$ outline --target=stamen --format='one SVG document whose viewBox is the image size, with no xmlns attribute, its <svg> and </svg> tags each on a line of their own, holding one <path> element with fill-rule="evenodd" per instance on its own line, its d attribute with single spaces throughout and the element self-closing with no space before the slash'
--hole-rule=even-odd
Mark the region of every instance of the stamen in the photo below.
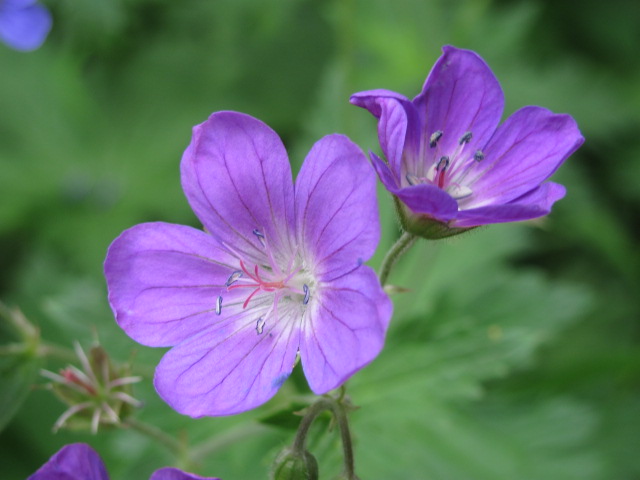
<svg viewBox="0 0 640 480">
<path fill-rule="evenodd" d="M 441 130 L 437 130 L 432 134 L 430 138 L 429 143 L 430 148 L 435 148 L 437 144 L 441 137 L 442 137 L 443 133 Z"/>
<path fill-rule="evenodd" d="M 464 133 L 464 135 L 460 138 L 459 143 L 461 145 L 466 144 L 464 143 L 469 143 L 472 138 L 472 132 L 468 131 Z"/>
<path fill-rule="evenodd" d="M 265 237 L 258 229 L 254 229 L 253 232 L 253 233 L 259 240 L 263 247 L 266 247 Z"/>
<path fill-rule="evenodd" d="M 447 156 L 442 156 L 439 160 L 437 164 L 435 169 L 438 171 L 446 169 L 449 165 L 449 157 Z"/>
<path fill-rule="evenodd" d="M 222 296 L 219 295 L 216 300 L 215 311 L 216 315 L 220 315 L 221 314 L 222 304 Z"/>
<path fill-rule="evenodd" d="M 481 150 L 477 150 L 474 155 L 474 160 L 475 160 L 479 162 L 483 160 L 484 160 L 485 156 L 483 152 Z"/>
<path fill-rule="evenodd" d="M 264 329 L 265 323 L 266 325 L 266 319 L 265 321 L 264 317 L 261 317 L 257 320 L 256 325 L 256 331 L 258 335 L 262 334 Z"/>
<path fill-rule="evenodd" d="M 421 183 L 419 177 L 418 177 L 415 175 L 411 174 L 407 174 L 406 177 L 406 179 L 410 186 L 413 186 L 418 184 Z"/>
<path fill-rule="evenodd" d="M 239 270 L 235 270 L 229 277 L 225 284 L 228 288 L 230 286 L 243 276 L 243 272 Z"/>
<path fill-rule="evenodd" d="M 310 292 L 309 287 L 305 284 L 303 284 L 304 297 L 303 302 L 304 305 L 308 304 L 310 296 Z"/>
</svg>

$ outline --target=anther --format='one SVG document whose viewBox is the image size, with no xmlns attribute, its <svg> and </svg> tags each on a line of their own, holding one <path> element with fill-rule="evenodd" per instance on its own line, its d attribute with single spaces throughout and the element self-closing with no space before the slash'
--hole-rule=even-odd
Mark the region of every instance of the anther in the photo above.
<svg viewBox="0 0 640 480">
<path fill-rule="evenodd" d="M 264 248 L 265 246 L 265 237 L 258 229 L 254 229 L 253 232 L 253 233 L 258 239 Z"/>
<path fill-rule="evenodd" d="M 468 131 L 464 133 L 464 135 L 460 138 L 459 143 L 461 145 L 466 144 L 464 143 L 469 143 L 472 138 L 472 132 Z"/>
<path fill-rule="evenodd" d="M 443 133 L 441 130 L 437 130 L 431 135 L 429 143 L 430 148 L 435 148 L 437 144 L 441 137 L 442 137 Z"/>
<path fill-rule="evenodd" d="M 442 156 L 439 160 L 437 164 L 435 169 L 438 171 L 446 169 L 449 165 L 449 157 L 447 156 Z"/>
<path fill-rule="evenodd" d="M 477 150 L 474 155 L 474 160 L 479 162 L 483 160 L 485 157 L 484 153 L 480 150 Z"/>
<path fill-rule="evenodd" d="M 265 320 L 263 317 L 261 317 L 257 320 L 256 325 L 256 331 L 258 335 L 262 334 L 263 332 L 266 321 Z"/>
<path fill-rule="evenodd" d="M 416 185 L 420 183 L 420 179 L 415 175 L 411 174 L 407 174 L 406 177 L 406 179 L 410 186 L 412 186 Z"/>
<path fill-rule="evenodd" d="M 308 304 L 310 296 L 310 292 L 309 287 L 305 284 L 303 284 L 304 297 L 303 302 L 304 305 Z"/>
<path fill-rule="evenodd" d="M 225 284 L 225 286 L 229 287 L 230 286 L 243 276 L 243 272 L 240 270 L 235 270 L 229 277 Z"/>
<path fill-rule="evenodd" d="M 222 296 L 219 295 L 216 300 L 215 309 L 216 316 L 221 314 L 222 306 Z"/>
</svg>

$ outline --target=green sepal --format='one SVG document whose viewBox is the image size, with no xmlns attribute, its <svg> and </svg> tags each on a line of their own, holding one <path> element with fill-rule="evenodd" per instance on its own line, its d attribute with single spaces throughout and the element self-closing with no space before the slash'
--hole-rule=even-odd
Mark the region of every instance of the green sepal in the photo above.
<svg viewBox="0 0 640 480">
<path fill-rule="evenodd" d="M 393 195 L 396 212 L 399 220 L 404 231 L 423 238 L 434 240 L 451 237 L 471 230 L 478 227 L 470 227 L 466 228 L 456 227 L 452 227 L 448 224 L 435 219 L 426 215 L 413 213 L 400 199 Z"/>
</svg>

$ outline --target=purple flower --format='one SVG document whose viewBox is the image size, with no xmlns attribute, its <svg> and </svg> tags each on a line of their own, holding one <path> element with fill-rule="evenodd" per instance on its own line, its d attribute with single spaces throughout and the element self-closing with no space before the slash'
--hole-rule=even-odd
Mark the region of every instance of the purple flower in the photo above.
<svg viewBox="0 0 640 480">
<path fill-rule="evenodd" d="M 371 152 L 372 162 L 383 184 L 395 197 L 404 227 L 411 232 L 432 238 L 446 237 L 475 226 L 530 219 L 548 214 L 553 203 L 564 196 L 566 190 L 561 185 L 545 181 L 584 141 L 575 122 L 569 115 L 555 114 L 541 107 L 529 106 L 517 111 L 498 127 L 503 110 L 504 98 L 499 83 L 485 62 L 475 52 L 444 46 L 442 55 L 431 71 L 420 94 L 411 101 L 397 93 L 385 90 L 376 90 L 357 93 L 351 97 L 351 102 L 368 110 L 379 119 L 378 128 L 379 141 L 387 163 Z"/>
<path fill-rule="evenodd" d="M 40 5 L 34 0 L 0 0 L 0 40 L 16 50 L 27 51 L 34 50 L 40 47 L 46 38 L 51 28 L 52 20 L 50 13 L 46 8 Z"/>
<path fill-rule="evenodd" d="M 64 446 L 56 453 L 36 472 L 26 480 L 110 480 L 104 464 L 100 457 L 89 445 L 82 443 L 77 443 Z M 220 480 L 212 477 L 202 477 L 170 467 L 165 467 L 154 472 L 148 480 Z"/>
<path fill-rule="evenodd" d="M 361 264 L 372 256 L 379 238 L 379 224 L 375 192 L 375 176 L 362 152 L 343 135 L 329 135 L 316 143 L 307 157 L 294 186 L 285 148 L 275 132 L 253 117 L 233 112 L 219 112 L 194 128 L 193 137 L 181 160 L 182 188 L 205 230 L 159 222 L 138 225 L 122 233 L 109 248 L 105 264 L 110 303 L 120 326 L 135 340 L 148 346 L 173 346 L 156 369 L 155 386 L 161 397 L 177 411 L 194 417 L 235 414 L 256 407 L 273 396 L 300 360 L 311 389 L 319 395 L 338 387 L 352 374 L 373 360 L 381 349 L 392 308 L 372 269 Z"/>
</svg>

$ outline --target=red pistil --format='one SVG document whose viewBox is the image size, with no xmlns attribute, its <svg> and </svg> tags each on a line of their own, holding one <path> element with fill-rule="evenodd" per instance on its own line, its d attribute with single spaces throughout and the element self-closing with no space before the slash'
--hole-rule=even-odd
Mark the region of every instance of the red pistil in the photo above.
<svg viewBox="0 0 640 480">
<path fill-rule="evenodd" d="M 436 178 L 437 184 L 438 187 L 442 189 L 443 189 L 444 185 L 445 175 L 445 169 L 441 169 L 443 170 L 438 171 Z"/>
<path fill-rule="evenodd" d="M 254 270 L 254 274 L 251 274 L 246 267 L 242 259 L 240 262 L 240 266 L 243 272 L 256 283 L 252 283 L 228 286 L 228 290 L 232 290 L 238 288 L 255 288 L 255 290 L 248 296 L 243 304 L 243 309 L 246 308 L 249 302 L 254 295 L 260 291 L 271 292 L 285 287 L 284 281 L 281 280 L 276 282 L 267 282 L 262 279 L 259 274 L 259 269 L 258 265 L 255 265 Z"/>
</svg>

